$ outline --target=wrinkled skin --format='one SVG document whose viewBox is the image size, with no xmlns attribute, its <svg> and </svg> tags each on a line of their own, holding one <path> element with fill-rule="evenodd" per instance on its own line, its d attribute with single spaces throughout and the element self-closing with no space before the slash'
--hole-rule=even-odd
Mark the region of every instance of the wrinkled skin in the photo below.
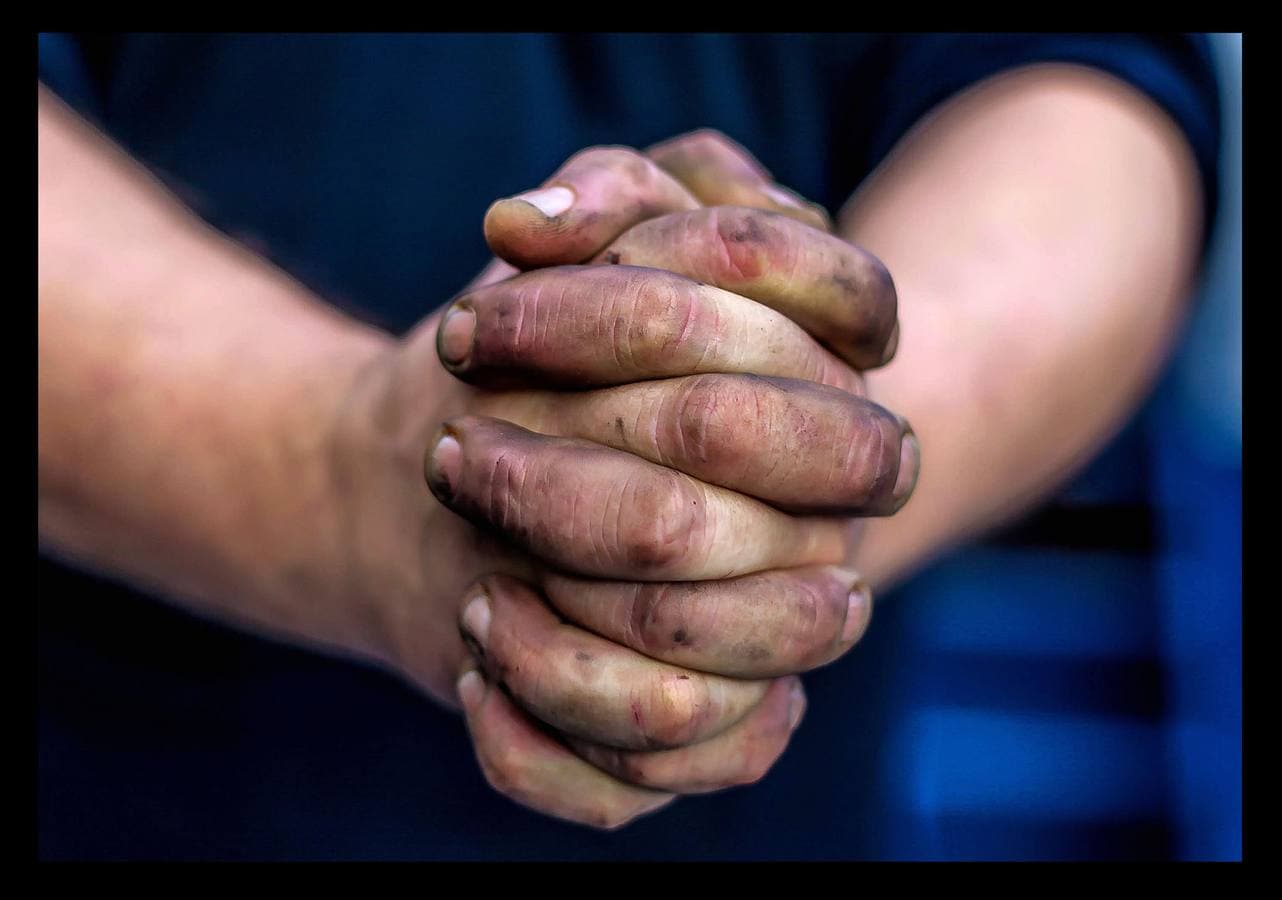
<svg viewBox="0 0 1282 900">
<path fill-rule="evenodd" d="M 894 287 L 881 263 L 829 233 L 825 214 L 770 183 L 756 162 L 720 136 L 702 131 L 641 153 L 601 147 L 575 156 L 533 198 L 499 201 L 485 218 L 486 238 L 502 261 L 366 371 L 348 399 L 336 442 L 336 488 L 348 505 L 351 583 L 383 587 L 375 612 L 388 663 L 445 703 L 461 701 L 482 768 L 495 788 L 531 808 L 601 827 L 616 827 L 681 795 L 756 781 L 780 755 L 806 704 L 797 674 L 833 660 L 856 642 L 869 621 L 871 597 L 849 565 L 860 516 L 892 514 L 907 501 L 916 479 L 920 454 L 906 422 L 864 398 L 859 371 L 890 360 L 897 341 Z"/>
</svg>

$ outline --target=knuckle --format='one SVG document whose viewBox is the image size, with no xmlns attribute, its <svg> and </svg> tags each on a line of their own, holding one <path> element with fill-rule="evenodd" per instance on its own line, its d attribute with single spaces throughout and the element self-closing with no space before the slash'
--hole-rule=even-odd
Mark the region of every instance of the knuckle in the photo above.
<svg viewBox="0 0 1282 900">
<path fill-rule="evenodd" d="M 705 354 L 708 346 L 717 340 L 718 323 L 710 317 L 691 285 L 666 278 L 648 278 L 637 286 L 627 337 L 628 349 L 635 363 L 649 371 L 671 368 L 674 360 L 698 360 Z"/>
<path fill-rule="evenodd" d="M 742 477 L 752 464 L 755 450 L 778 436 L 780 425 L 775 404 L 770 401 L 768 382 L 749 376 L 719 375 L 700 375 L 687 378 L 675 397 L 672 416 L 667 417 L 667 440 L 676 452 L 670 455 L 687 460 L 696 461 L 719 473 L 724 478 Z"/>
<path fill-rule="evenodd" d="M 702 170 L 713 176 L 720 175 L 755 181 L 769 179 L 770 175 L 756 158 L 743 146 L 721 131 L 710 128 L 702 128 L 674 138 L 651 149 L 650 154 L 665 166 L 674 167 L 687 176 L 699 177 Z"/>
<path fill-rule="evenodd" d="M 734 143 L 722 132 L 716 129 L 704 127 L 687 134 L 684 139 L 690 147 L 710 154 L 728 151 L 737 152 Z"/>
<path fill-rule="evenodd" d="M 571 156 L 563 168 L 567 169 L 582 167 L 606 167 L 637 154 L 633 148 L 619 144 L 602 144 L 592 146 L 579 151 Z"/>
<path fill-rule="evenodd" d="M 494 317 L 499 345 L 498 360 L 517 366 L 532 360 L 552 359 L 555 354 L 564 351 L 564 333 L 579 307 L 574 282 L 567 278 L 564 270 L 551 268 L 541 271 L 538 276 L 523 279 L 517 291 L 505 292 L 495 310 Z"/>
<path fill-rule="evenodd" d="M 750 158 L 740 146 L 723 132 L 713 128 L 701 128 L 674 139 L 671 143 L 669 152 L 683 157 L 695 164 L 707 165 L 727 162 L 731 160 L 749 162 Z"/>
<path fill-rule="evenodd" d="M 855 397 L 862 398 L 866 396 L 867 390 L 860 372 L 844 361 L 822 352 L 815 352 L 806 356 L 803 366 L 807 374 L 806 379 L 817 383 L 835 387 Z"/>
<path fill-rule="evenodd" d="M 492 366 L 517 364 L 536 349 L 533 339 L 537 334 L 534 327 L 538 319 L 539 306 L 543 305 L 549 277 L 548 273 L 539 273 L 532 277 L 517 276 L 510 284 L 498 286 L 492 290 L 477 293 L 466 300 L 476 314 L 472 354 Z"/>
<path fill-rule="evenodd" d="M 486 448 L 475 468 L 477 475 L 471 500 L 476 512 L 500 529 L 520 531 L 523 519 L 523 489 L 529 485 L 532 467 L 530 459 L 524 454 L 511 452 L 510 446 L 496 445 Z"/>
<path fill-rule="evenodd" d="M 727 426 L 726 417 L 737 410 L 735 392 L 725 384 L 725 380 L 712 376 L 695 376 L 686 382 L 679 394 L 673 424 L 677 430 L 676 443 L 685 458 L 715 465 L 725 461 L 718 458 L 718 451 L 725 443 L 718 439 Z M 752 425 L 752 417 L 747 417 L 745 424 Z"/>
<path fill-rule="evenodd" d="M 633 148 L 617 145 L 609 145 L 587 149 L 572 159 L 579 165 L 608 171 L 613 175 L 621 178 L 630 185 L 639 188 L 647 187 L 653 183 L 657 170 L 652 162 Z"/>
<path fill-rule="evenodd" d="M 902 429 L 898 421 L 888 414 L 882 413 L 875 417 L 880 438 L 878 445 L 880 451 L 875 460 L 876 469 L 874 495 L 878 497 L 884 496 L 889 497 L 898 473 L 900 463 L 902 442 Z"/>
<path fill-rule="evenodd" d="M 629 564 L 644 571 L 665 568 L 687 557 L 703 531 L 704 507 L 684 478 L 676 473 L 666 470 L 631 479 L 623 494 L 626 507 L 620 511 L 621 524 L 618 530 L 623 554 Z"/>
<path fill-rule="evenodd" d="M 759 278 L 768 270 L 786 268 L 792 255 L 791 244 L 776 223 L 777 218 L 763 211 L 737 207 L 724 207 L 708 210 L 706 239 L 715 266 L 714 270 L 716 279 L 731 284 L 746 282 Z"/>
<path fill-rule="evenodd" d="M 653 682 L 649 690 L 649 714 L 642 724 L 642 737 L 654 749 L 669 749 L 687 745 L 697 736 L 710 711 L 710 697 L 706 682 L 703 678 L 691 675 L 664 674 Z"/>
<path fill-rule="evenodd" d="M 638 589 L 632 600 L 628 623 L 627 641 L 629 646 L 641 652 L 650 652 L 661 646 L 661 636 L 667 630 L 664 622 L 670 588 L 667 583 L 648 582 L 639 584 Z"/>
<path fill-rule="evenodd" d="M 891 416 L 868 404 L 856 413 L 848 461 L 843 471 L 842 496 L 849 506 L 860 508 L 871 506 L 890 491 L 897 471 L 900 451 L 900 426 Z"/>
<path fill-rule="evenodd" d="M 828 650 L 840 629 L 841 623 L 831 591 L 808 580 L 798 582 L 796 591 L 792 595 L 788 613 L 789 640 L 798 659 L 809 659 Z"/>
</svg>

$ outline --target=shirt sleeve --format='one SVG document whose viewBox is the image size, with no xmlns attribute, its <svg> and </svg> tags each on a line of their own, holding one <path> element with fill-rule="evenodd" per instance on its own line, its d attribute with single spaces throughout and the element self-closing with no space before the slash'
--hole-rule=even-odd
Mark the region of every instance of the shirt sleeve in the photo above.
<svg viewBox="0 0 1282 900">
<path fill-rule="evenodd" d="M 1219 95 L 1209 39 L 1202 35 L 1080 34 L 931 34 L 893 37 L 892 50 L 869 148 L 872 165 L 879 163 L 914 123 L 940 103 L 974 83 L 1007 69 L 1040 62 L 1076 63 L 1102 70 L 1132 85 L 1162 107 L 1184 133 L 1194 154 L 1204 190 L 1205 212 L 1204 245 L 1210 236 L 1218 203 L 1218 172 L 1220 137 Z"/>
</svg>

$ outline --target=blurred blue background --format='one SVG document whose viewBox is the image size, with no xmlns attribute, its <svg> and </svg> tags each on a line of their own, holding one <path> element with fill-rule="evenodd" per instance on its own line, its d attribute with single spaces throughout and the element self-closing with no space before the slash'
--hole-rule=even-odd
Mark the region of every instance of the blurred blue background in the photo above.
<svg viewBox="0 0 1282 900">
<path fill-rule="evenodd" d="M 940 560 L 893 594 L 879 598 L 869 635 L 840 662 L 805 677 L 811 706 L 786 755 L 759 785 L 681 802 L 614 835 L 551 821 L 497 796 L 480 777 L 461 723 L 388 676 L 207 623 L 122 585 L 43 559 L 40 571 L 40 848 L 43 858 L 677 859 L 828 858 L 1234 859 L 1241 855 L 1241 36 L 1213 36 L 1223 106 L 1219 212 L 1193 318 L 1168 372 L 1142 411 L 1078 479 L 1020 523 Z M 949 93 L 1003 67 L 1052 58 L 1090 63 L 1136 81 L 1181 118 L 1209 171 L 1213 130 L 1200 98 L 1200 43 L 1179 35 L 1087 35 L 510 35 L 41 36 L 41 77 L 161 176 L 209 221 L 264 253 L 327 299 L 401 332 L 468 280 L 489 257 L 477 224 L 491 199 L 537 184 L 571 153 L 595 143 L 647 144 L 696 127 L 719 127 L 754 151 L 781 181 L 835 209 L 912 122 Z"/>
<path fill-rule="evenodd" d="M 942 560 L 879 607 L 874 632 L 896 647 L 888 674 L 902 700 L 889 715 L 888 740 L 879 761 L 887 806 L 897 823 L 884 848 L 893 857 L 962 858 L 976 856 L 1076 857 L 1114 854 L 1120 844 L 1142 855 L 1191 859 L 1238 859 L 1242 853 L 1241 370 L 1241 35 L 1214 35 L 1213 40 L 1222 98 L 1221 206 L 1192 322 L 1166 377 L 1134 424 L 1060 499 L 1067 508 L 1107 500 L 1118 517 L 1142 508 L 1116 503 L 1147 495 L 1153 520 L 1132 519 L 1152 532 L 1148 546 L 1050 549 L 1020 530 Z"/>
</svg>

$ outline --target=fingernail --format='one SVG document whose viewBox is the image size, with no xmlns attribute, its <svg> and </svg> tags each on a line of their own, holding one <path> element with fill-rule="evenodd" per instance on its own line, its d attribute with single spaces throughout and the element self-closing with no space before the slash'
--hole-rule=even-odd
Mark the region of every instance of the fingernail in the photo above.
<svg viewBox="0 0 1282 900">
<path fill-rule="evenodd" d="M 901 452 L 898 475 L 892 493 L 897 509 L 901 508 L 912 492 L 918 479 L 920 467 L 920 446 L 914 434 L 910 431 L 905 435 L 901 444 Z"/>
<path fill-rule="evenodd" d="M 766 184 L 761 188 L 762 192 L 778 205 L 800 209 L 804 208 L 804 203 L 798 195 L 787 189 L 775 184 Z"/>
<path fill-rule="evenodd" d="M 462 623 L 465 630 L 477 643 L 483 650 L 486 646 L 491 619 L 491 612 L 488 600 L 483 594 L 478 594 L 465 605 L 462 615 Z"/>
<path fill-rule="evenodd" d="M 474 712 L 483 701 L 486 689 L 484 679 L 477 670 L 471 669 L 464 673 L 458 680 L 456 684 L 456 690 L 460 703 L 468 713 Z"/>
<path fill-rule="evenodd" d="M 841 637 L 843 644 L 853 641 L 863 633 L 869 621 L 871 612 L 871 595 L 869 589 L 863 582 L 859 582 L 853 587 L 848 596 L 848 605 Z"/>
<path fill-rule="evenodd" d="M 554 186 L 517 195 L 511 199 L 523 201 L 535 207 L 546 217 L 553 218 L 566 212 L 571 208 L 575 200 L 575 194 L 570 189 L 560 186 Z"/>
<path fill-rule="evenodd" d="M 440 327 L 439 351 L 442 358 L 449 365 L 457 366 L 464 362 L 471 352 L 476 323 L 476 317 L 474 309 L 456 306 L 447 313 Z"/>
<path fill-rule="evenodd" d="M 430 453 L 426 477 L 436 494 L 447 497 L 451 494 L 461 472 L 461 447 L 457 439 L 450 433 L 444 433 Z"/>
<path fill-rule="evenodd" d="M 806 707 L 806 702 L 803 688 L 799 680 L 794 682 L 790 695 L 789 716 L 790 730 L 795 730 L 802 717 Z"/>
</svg>

